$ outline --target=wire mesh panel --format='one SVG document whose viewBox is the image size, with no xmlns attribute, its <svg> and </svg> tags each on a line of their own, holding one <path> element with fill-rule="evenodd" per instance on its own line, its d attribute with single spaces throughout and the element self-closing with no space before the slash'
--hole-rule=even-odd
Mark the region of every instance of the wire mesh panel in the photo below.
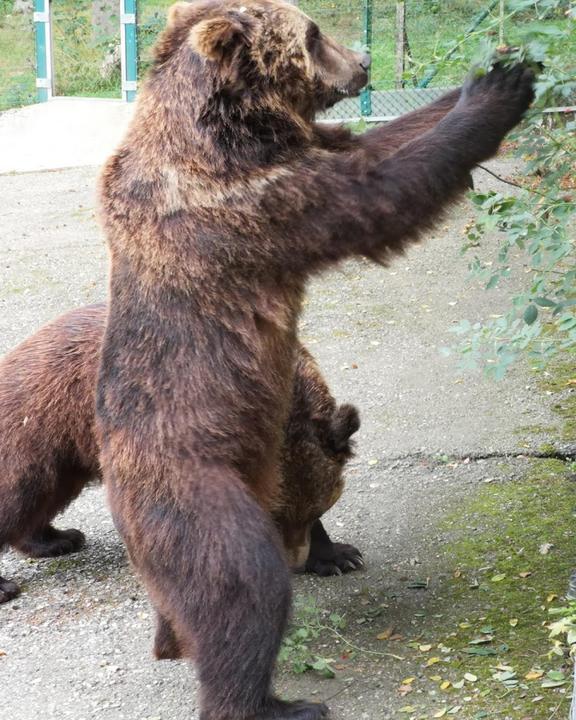
<svg viewBox="0 0 576 720">
<path fill-rule="evenodd" d="M 67 96 L 120 97 L 120 36 L 118 3 L 114 0 L 76 0 L 72 3 L 68 0 L 51 0 L 52 24 L 52 40 L 54 71 L 54 94 Z"/>
<path fill-rule="evenodd" d="M 36 97 L 35 84 L 35 50 L 32 8 L 32 4 L 15 0 L 0 0 L 0 111 L 34 102 Z"/>
<path fill-rule="evenodd" d="M 439 67 L 451 52 L 464 46 L 467 29 L 472 26 L 481 6 L 476 0 L 402 0 L 361 0 L 351 9 L 350 5 L 332 4 L 332 27 L 355 26 L 353 31 L 340 37 L 346 44 L 354 46 L 354 41 L 372 54 L 372 64 L 369 90 L 358 100 L 341 102 L 323 116 L 330 119 L 363 117 L 368 120 L 390 119 L 430 102 L 440 95 L 449 87 L 460 82 L 467 66 L 465 56 L 457 63 L 452 60 Z M 325 0 L 308 0 L 299 4 L 309 14 L 330 34 L 332 28 L 323 21 L 327 14 Z M 345 24 L 337 17 L 346 18 Z"/>
</svg>

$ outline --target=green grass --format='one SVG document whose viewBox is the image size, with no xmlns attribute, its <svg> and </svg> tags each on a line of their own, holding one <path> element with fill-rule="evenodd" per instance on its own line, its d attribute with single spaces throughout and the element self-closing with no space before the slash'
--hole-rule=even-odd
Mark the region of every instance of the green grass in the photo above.
<svg viewBox="0 0 576 720">
<path fill-rule="evenodd" d="M 21 15 L 2 14 L 0 5 L 0 111 L 10 108 L 34 102 L 35 96 L 34 48 L 34 40 L 31 20 Z"/>
</svg>

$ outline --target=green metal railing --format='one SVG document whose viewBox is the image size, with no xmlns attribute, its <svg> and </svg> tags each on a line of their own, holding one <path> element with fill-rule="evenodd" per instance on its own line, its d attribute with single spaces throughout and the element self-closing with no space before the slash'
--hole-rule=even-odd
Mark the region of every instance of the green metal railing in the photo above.
<svg viewBox="0 0 576 720">
<path fill-rule="evenodd" d="M 137 5 L 136 0 L 121 0 L 122 11 L 120 20 L 121 26 L 121 65 L 122 91 L 124 100 L 128 102 L 134 101 L 136 97 L 138 68 L 137 53 L 137 26 L 136 22 L 137 12 Z"/>
</svg>

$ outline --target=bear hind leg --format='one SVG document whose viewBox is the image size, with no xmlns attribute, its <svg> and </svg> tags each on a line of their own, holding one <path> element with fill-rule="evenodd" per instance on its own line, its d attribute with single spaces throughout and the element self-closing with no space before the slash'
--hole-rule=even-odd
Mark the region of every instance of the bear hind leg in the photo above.
<svg viewBox="0 0 576 720">
<path fill-rule="evenodd" d="M 159 616 L 155 650 L 159 655 L 177 650 L 184 658 L 193 656 L 200 685 L 201 707 L 200 720 L 322 720 L 328 710 L 321 703 L 285 703 L 274 696 L 271 686 L 275 662 L 289 613 L 291 598 L 290 575 L 278 537 L 271 520 L 233 470 L 211 468 L 203 478 L 196 469 L 196 481 L 188 499 L 158 501 L 143 512 L 136 514 L 131 499 L 123 497 L 124 487 L 116 487 L 113 476 L 108 483 L 111 504 L 116 524 L 126 541 L 132 561 L 141 572 Z"/>
</svg>

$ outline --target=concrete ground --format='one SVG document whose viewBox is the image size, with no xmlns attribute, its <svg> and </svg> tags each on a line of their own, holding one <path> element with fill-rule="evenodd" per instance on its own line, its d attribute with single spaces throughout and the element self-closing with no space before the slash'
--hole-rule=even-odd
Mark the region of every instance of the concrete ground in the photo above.
<svg viewBox="0 0 576 720">
<path fill-rule="evenodd" d="M 313 596 L 320 606 L 347 616 L 356 628 L 366 596 L 378 598 L 384 613 L 378 622 L 408 627 L 433 596 L 434 587 L 425 597 L 406 586 L 406 575 L 427 575 L 439 568 L 446 537 L 438 526 L 442 517 L 490 479 L 508 479 L 523 473 L 527 462 L 520 454 L 518 428 L 527 425 L 550 425 L 551 409 L 527 368 L 518 365 L 501 384 L 493 384 L 478 374 L 459 372 L 454 359 L 442 356 L 439 349 L 454 342 L 450 329 L 463 318 L 478 320 L 505 309 L 511 286 L 487 294 L 478 284 L 467 282 L 467 261 L 458 255 L 464 225 L 473 215 L 466 201 L 454 209 L 423 246 L 417 247 L 387 270 L 356 261 L 313 282 L 302 324 L 302 336 L 319 361 L 338 399 L 359 405 L 363 421 L 357 455 L 350 466 L 346 494 L 325 520 L 332 535 L 363 549 L 366 571 L 335 578 L 297 577 L 294 583 L 297 596 Z M 89 538 L 85 552 L 61 560 L 28 561 L 11 552 L 2 557 L 2 574 L 26 586 L 21 598 L 0 607 L 0 716 L 16 720 L 89 720 L 182 720 L 196 717 L 196 683 L 184 662 L 154 662 L 151 658 L 152 616 L 143 590 L 133 575 L 106 507 L 101 488 L 88 489 L 58 523 L 59 527 L 80 527 Z M 76 159 L 66 155 L 66 165 L 83 165 L 70 169 L 0 175 L 0 352 L 5 352 L 58 313 L 105 297 L 107 265 L 105 245 L 94 216 L 94 190 L 98 169 L 89 163 L 97 150 L 84 134 L 73 141 L 86 151 Z M 405 671 L 402 661 L 379 656 L 364 673 L 341 671 L 333 681 L 281 671 L 278 683 L 283 694 L 329 700 L 335 720 L 390 717 L 399 704 L 393 691 Z M 492 187 L 495 181 L 479 171 L 477 186 Z M 9 139 L 5 122 L 0 116 L 0 139 Z M 494 162 L 504 174 L 511 170 L 507 160 Z M 53 148 L 41 168 L 52 166 Z M 451 456 L 456 462 L 438 462 L 440 456 Z M 533 448 L 543 440 L 534 436 Z M 18 128 L 17 116 L 9 121 Z"/>
</svg>

